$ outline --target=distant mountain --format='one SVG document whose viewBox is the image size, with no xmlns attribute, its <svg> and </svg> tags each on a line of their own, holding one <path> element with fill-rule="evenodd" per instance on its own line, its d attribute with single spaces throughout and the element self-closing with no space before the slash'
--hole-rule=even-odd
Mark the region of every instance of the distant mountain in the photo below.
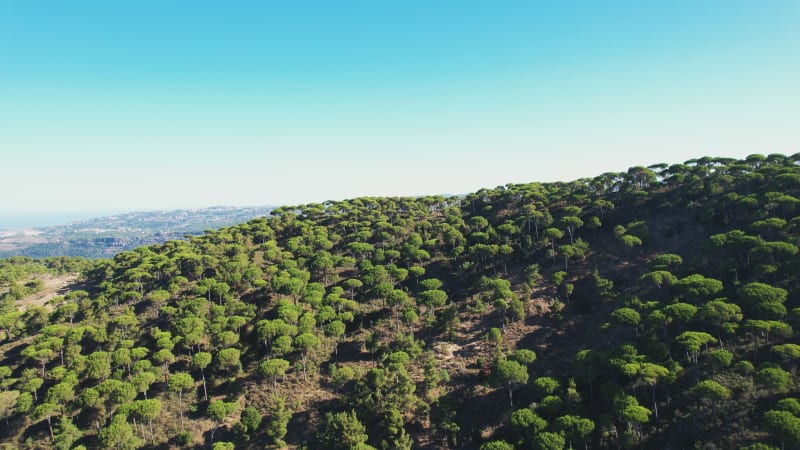
<svg viewBox="0 0 800 450">
<path fill-rule="evenodd" d="M 62 256 L 80 256 L 92 258 L 112 256 L 122 251 L 144 245 L 157 244 L 169 240 L 180 239 L 188 235 L 198 235 L 209 229 L 215 229 L 245 222 L 253 218 L 266 216 L 272 208 L 268 206 L 248 207 L 234 207 L 218 206 L 199 209 L 186 209 L 166 211 L 132 212 L 71 222 L 61 225 L 4 231 L 0 231 L 0 257 L 21 256 L 39 257 Z"/>
</svg>

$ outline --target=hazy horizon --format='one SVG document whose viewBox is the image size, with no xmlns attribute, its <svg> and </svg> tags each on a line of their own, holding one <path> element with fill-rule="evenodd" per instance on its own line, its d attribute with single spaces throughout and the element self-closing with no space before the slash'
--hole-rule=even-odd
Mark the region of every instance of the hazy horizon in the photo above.
<svg viewBox="0 0 800 450">
<path fill-rule="evenodd" d="M 32 212 L 24 212 L 12 213 L 0 212 L 0 231 L 7 231 L 58 226 L 70 223 L 132 213 L 153 213 L 218 208 L 270 208 L 266 205 L 211 205 L 207 206 L 179 208 L 157 208 L 129 210 L 85 211 L 78 210 L 72 211 Z"/>
<path fill-rule="evenodd" d="M 72 222 L 100 217 L 109 216 L 120 212 L 104 211 L 58 211 L 56 212 L 38 212 L 0 213 L 0 231 L 7 231 L 23 229 L 46 227 L 62 225 Z"/>
</svg>

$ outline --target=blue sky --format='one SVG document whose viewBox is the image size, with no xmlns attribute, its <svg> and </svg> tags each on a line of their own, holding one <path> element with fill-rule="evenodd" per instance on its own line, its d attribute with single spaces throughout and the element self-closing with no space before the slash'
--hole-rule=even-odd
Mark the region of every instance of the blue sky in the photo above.
<svg viewBox="0 0 800 450">
<path fill-rule="evenodd" d="M 674 163 L 705 155 L 743 157 L 752 153 L 800 153 L 800 1 L 735 1 L 440 1 L 286 2 L 254 1 L 13 1 L 0 2 L 0 190 L 0 212 L 33 212 L 162 209 L 219 205 L 295 204 L 370 195 L 412 195 L 468 192 L 513 182 L 568 180 L 660 162 Z"/>
</svg>

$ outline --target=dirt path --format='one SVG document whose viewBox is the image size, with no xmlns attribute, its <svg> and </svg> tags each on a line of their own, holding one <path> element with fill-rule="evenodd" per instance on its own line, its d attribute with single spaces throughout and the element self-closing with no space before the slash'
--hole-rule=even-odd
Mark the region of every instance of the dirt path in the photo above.
<svg viewBox="0 0 800 450">
<path fill-rule="evenodd" d="M 24 310 L 33 306 L 44 306 L 48 307 L 47 302 L 57 296 L 66 294 L 69 290 L 69 287 L 77 281 L 79 275 L 73 274 L 66 274 L 57 276 L 51 275 L 37 275 L 36 277 L 44 282 L 44 289 L 34 294 L 25 297 L 17 301 L 15 305 Z"/>
</svg>

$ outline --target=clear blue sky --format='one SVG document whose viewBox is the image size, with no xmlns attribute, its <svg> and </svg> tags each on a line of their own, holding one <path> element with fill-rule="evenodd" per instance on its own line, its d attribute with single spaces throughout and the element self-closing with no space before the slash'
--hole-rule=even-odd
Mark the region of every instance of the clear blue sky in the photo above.
<svg viewBox="0 0 800 450">
<path fill-rule="evenodd" d="M 157 0 L 149 1 L 0 1 L 0 208 L 1 212 L 132 210 L 225 205 L 295 204 L 368 195 L 411 195 L 467 192 L 513 182 L 568 180 L 660 162 L 681 162 L 693 157 L 800 152 L 800 0 L 583 1 L 323 1 L 317 2 Z"/>
</svg>

